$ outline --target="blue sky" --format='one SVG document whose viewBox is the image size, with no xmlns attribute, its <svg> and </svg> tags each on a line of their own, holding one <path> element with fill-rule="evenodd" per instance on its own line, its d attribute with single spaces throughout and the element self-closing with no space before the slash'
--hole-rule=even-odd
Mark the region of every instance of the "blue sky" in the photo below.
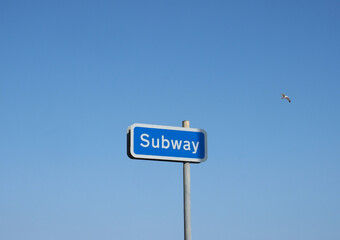
<svg viewBox="0 0 340 240">
<path fill-rule="evenodd" d="M 133 122 L 181 127 L 182 120 L 190 120 L 191 127 L 204 129 L 208 135 L 208 159 L 205 163 L 191 165 L 192 239 L 317 240 L 315 239 L 340 239 L 340 107 L 339 103 L 340 49 L 340 3 L 336 1 L 53 1 L 4 1 L 0 3 L 0 205 L 0 238 L 5 240 L 132 239 L 183 239 L 182 163 L 132 160 L 126 156 L 126 130 Z M 282 91 L 292 98 L 292 103 L 279 99 Z"/>
</svg>

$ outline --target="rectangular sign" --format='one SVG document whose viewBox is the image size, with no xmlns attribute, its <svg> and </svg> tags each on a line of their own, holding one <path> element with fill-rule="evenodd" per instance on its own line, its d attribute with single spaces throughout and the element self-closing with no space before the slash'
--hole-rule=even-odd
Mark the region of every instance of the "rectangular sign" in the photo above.
<svg viewBox="0 0 340 240">
<path fill-rule="evenodd" d="M 186 162 L 199 163 L 205 161 L 207 158 L 207 135 L 205 131 L 201 129 L 177 127 L 143 124 L 133 124 L 128 129 L 128 157 L 136 159 L 142 159 L 157 160 Z"/>
</svg>

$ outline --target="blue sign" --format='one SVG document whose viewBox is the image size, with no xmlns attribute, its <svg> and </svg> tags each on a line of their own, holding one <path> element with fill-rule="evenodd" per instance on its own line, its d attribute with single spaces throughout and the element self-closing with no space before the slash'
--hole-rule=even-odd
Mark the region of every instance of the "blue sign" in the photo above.
<svg viewBox="0 0 340 240">
<path fill-rule="evenodd" d="M 201 129 L 165 126 L 142 124 L 134 124 L 128 128 L 128 154 L 130 158 L 141 159 L 172 161 L 190 162 L 199 163 L 205 161 L 207 158 L 207 135 L 205 131 Z"/>
</svg>

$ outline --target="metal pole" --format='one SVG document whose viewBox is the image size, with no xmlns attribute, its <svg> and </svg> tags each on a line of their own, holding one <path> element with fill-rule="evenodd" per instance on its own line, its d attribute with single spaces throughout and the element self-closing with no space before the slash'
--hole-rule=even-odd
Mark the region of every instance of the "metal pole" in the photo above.
<svg viewBox="0 0 340 240">
<path fill-rule="evenodd" d="M 184 240 L 191 240 L 191 212 L 190 187 L 190 163 L 188 162 L 184 162 L 183 165 L 183 187 L 184 207 Z M 190 125 L 189 121 L 185 120 L 186 121 L 182 121 L 182 127 L 188 128 L 191 126 Z"/>
</svg>

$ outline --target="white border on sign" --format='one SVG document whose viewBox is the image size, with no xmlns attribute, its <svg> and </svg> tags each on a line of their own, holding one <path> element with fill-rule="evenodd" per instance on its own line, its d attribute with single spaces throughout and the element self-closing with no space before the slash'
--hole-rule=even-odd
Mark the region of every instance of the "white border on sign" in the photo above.
<svg viewBox="0 0 340 240">
<path fill-rule="evenodd" d="M 177 127 L 167 126 L 158 125 L 144 124 L 135 123 L 128 127 L 128 133 L 130 133 L 130 154 L 131 154 L 133 158 L 139 159 L 158 160 L 166 161 L 187 162 L 197 163 L 204 162 L 207 158 L 207 135 L 206 131 L 202 129 L 192 128 Z M 204 134 L 205 144 L 205 154 L 204 158 L 195 158 L 175 157 L 162 156 L 152 155 L 143 155 L 134 153 L 133 148 L 134 150 L 134 141 L 133 143 L 134 135 L 134 128 L 136 127 L 140 127 L 158 129 L 164 129 L 181 131 L 194 132 L 201 132 Z"/>
</svg>

